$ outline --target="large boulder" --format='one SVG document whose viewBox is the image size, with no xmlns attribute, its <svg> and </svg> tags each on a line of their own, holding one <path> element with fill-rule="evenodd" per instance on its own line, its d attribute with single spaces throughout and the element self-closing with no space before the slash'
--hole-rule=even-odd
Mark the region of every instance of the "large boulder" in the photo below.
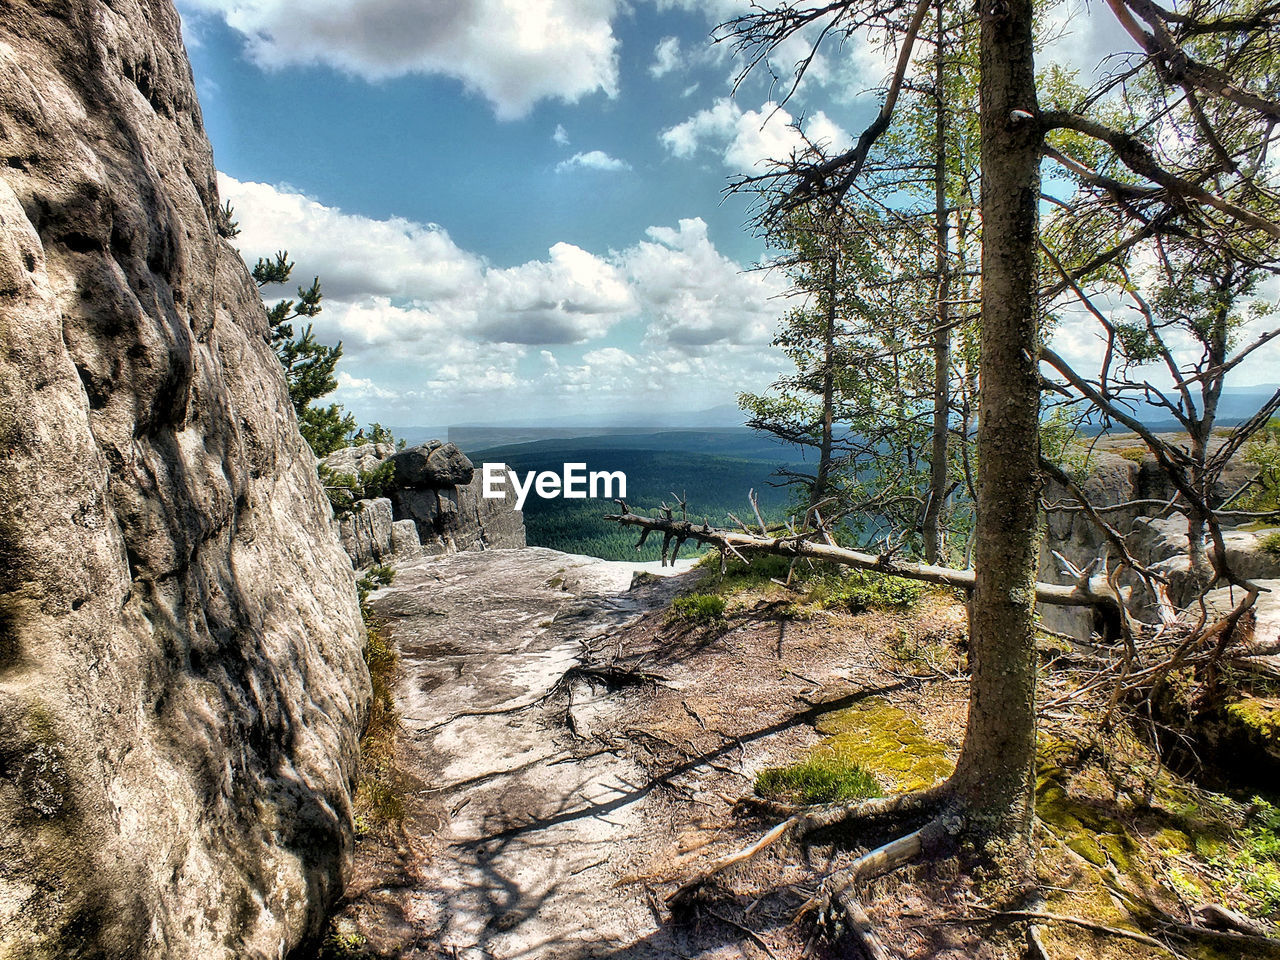
<svg viewBox="0 0 1280 960">
<path fill-rule="evenodd" d="M 0 785 L 0 957 L 186 959 L 279 958 L 318 928 L 352 851 L 351 788 L 368 697 L 361 622 L 349 563 L 335 538 L 314 461 L 299 434 L 256 287 L 230 244 L 177 16 L 168 0 L 6 0 L 0 10 Z"/>
<path fill-rule="evenodd" d="M 358 445 L 342 448 L 323 458 L 321 462 L 330 474 L 354 476 L 375 470 L 388 458 L 395 454 L 395 446 L 389 443 L 364 443 Z"/>
<path fill-rule="evenodd" d="M 470 484 L 474 473 L 473 464 L 455 444 L 432 441 L 425 444 L 398 452 L 391 459 L 394 465 L 394 476 L 397 487 L 413 489 L 446 489 L 454 486 Z"/>
</svg>

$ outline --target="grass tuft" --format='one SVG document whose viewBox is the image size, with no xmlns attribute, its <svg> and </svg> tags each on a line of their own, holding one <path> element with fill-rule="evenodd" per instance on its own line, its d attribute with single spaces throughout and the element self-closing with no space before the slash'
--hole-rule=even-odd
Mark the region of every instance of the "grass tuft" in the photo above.
<svg viewBox="0 0 1280 960">
<path fill-rule="evenodd" d="M 723 620 L 726 606 L 725 597 L 719 594 L 691 593 L 674 598 L 671 605 L 673 615 L 679 619 L 698 624 L 710 624 Z"/>
<path fill-rule="evenodd" d="M 803 804 L 816 804 L 847 801 L 882 796 L 882 791 L 876 778 L 860 766 L 832 752 L 823 750 L 814 752 L 803 761 L 783 767 L 766 768 L 757 775 L 755 783 L 756 793 L 764 798 Z"/>
</svg>

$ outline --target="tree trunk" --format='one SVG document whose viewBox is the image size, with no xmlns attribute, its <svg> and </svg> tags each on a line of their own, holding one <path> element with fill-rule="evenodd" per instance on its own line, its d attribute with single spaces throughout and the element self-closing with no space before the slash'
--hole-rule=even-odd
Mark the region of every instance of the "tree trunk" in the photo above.
<svg viewBox="0 0 1280 960">
<path fill-rule="evenodd" d="M 827 496 L 829 486 L 833 440 L 835 393 L 835 336 L 838 300 L 837 295 L 839 263 L 839 255 L 833 254 L 830 258 L 829 286 L 827 290 L 828 301 L 825 316 L 823 367 L 822 419 L 822 429 L 816 478 L 810 493 L 809 507 L 813 508 Z"/>
<path fill-rule="evenodd" d="M 1004 848 L 1018 859 L 1029 858 L 1034 795 L 1036 657 L 1033 621 L 1039 533 L 1037 307 L 1039 159 L 1042 135 L 1036 119 L 1031 0 L 1002 0 L 981 5 L 980 100 L 983 246 L 982 251 L 982 319 L 978 438 L 978 496 L 975 538 L 975 589 L 970 610 L 972 680 L 967 733 L 952 785 L 976 835 L 1013 841 Z"/>
<path fill-rule="evenodd" d="M 934 372 L 931 474 L 928 499 L 923 524 L 924 555 L 927 562 L 938 563 L 943 551 L 942 525 L 948 484 L 948 451 L 950 363 L 951 336 L 949 326 L 949 267 L 948 258 L 949 230 L 946 187 L 946 107 L 944 99 L 944 26 L 943 3 L 939 0 L 937 7 L 935 90 L 935 265 L 937 301 L 935 315 L 936 327 L 933 338 Z"/>
</svg>

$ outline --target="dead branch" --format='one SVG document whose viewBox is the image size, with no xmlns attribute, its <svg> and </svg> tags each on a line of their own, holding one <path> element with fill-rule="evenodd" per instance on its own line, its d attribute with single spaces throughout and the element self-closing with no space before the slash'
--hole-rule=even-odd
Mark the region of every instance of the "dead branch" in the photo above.
<svg viewBox="0 0 1280 960">
<path fill-rule="evenodd" d="M 868 952 L 875 956 L 872 944 L 879 945 L 856 894 L 857 884 L 893 871 L 917 858 L 927 848 L 935 845 L 948 834 L 958 831 L 960 821 L 956 818 L 937 817 L 913 832 L 881 846 L 860 857 L 847 867 L 828 876 L 823 882 L 819 898 L 822 905 L 821 915 L 834 922 L 846 924 L 869 947 Z"/>
<path fill-rule="evenodd" d="M 795 535 L 771 536 L 732 531 L 666 517 L 646 517 L 632 513 L 624 501 L 618 500 L 623 512 L 617 515 L 608 515 L 604 519 L 641 528 L 642 540 L 653 530 L 681 542 L 690 540 L 741 556 L 743 551 L 823 560 L 850 567 L 888 574 L 968 591 L 974 589 L 975 575 L 973 570 L 963 570 L 894 559 L 889 553 L 870 554 L 808 539 L 820 535 L 821 531 L 814 530 Z M 1092 576 L 1072 585 L 1037 583 L 1035 589 L 1038 602 L 1060 606 L 1084 606 L 1098 608 L 1111 618 L 1120 615 L 1120 600 L 1105 576 Z"/>
<path fill-rule="evenodd" d="M 930 789 L 889 797 L 877 798 L 845 804 L 834 804 L 816 807 L 787 807 L 771 803 L 771 809 L 794 811 L 787 819 L 779 823 L 750 845 L 717 860 L 680 886 L 667 897 L 668 903 L 681 904 L 690 902 L 707 882 L 731 867 L 750 860 L 763 851 L 785 839 L 792 838 L 800 839 L 811 834 L 862 820 L 901 815 L 907 816 L 930 812 L 939 807 L 948 796 L 943 784 Z"/>
</svg>

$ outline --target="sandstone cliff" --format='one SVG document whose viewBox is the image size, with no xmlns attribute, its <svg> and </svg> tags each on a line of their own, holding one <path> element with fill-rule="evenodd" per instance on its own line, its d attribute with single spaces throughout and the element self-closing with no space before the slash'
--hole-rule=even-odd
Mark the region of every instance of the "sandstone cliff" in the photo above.
<svg viewBox="0 0 1280 960">
<path fill-rule="evenodd" d="M 349 796 L 368 693 L 351 567 L 334 537 L 311 455 L 299 436 L 257 292 L 236 252 L 222 239 L 214 170 L 174 10 L 168 0 L 6 0 L 0 11 L 0 957 L 222 958 L 279 957 L 318 924 L 351 849 Z"/>
<path fill-rule="evenodd" d="M 482 478 L 464 453 L 455 444 L 434 440 L 399 452 L 389 444 L 365 444 L 341 449 L 320 461 L 328 476 L 356 478 L 388 464 L 390 475 L 381 482 L 386 495 L 354 502 L 352 512 L 339 522 L 339 537 L 355 567 L 473 550 L 525 547 L 526 538 L 522 512 L 515 508 L 515 493 L 505 486 L 505 497 L 490 499 L 483 496 Z"/>
</svg>

